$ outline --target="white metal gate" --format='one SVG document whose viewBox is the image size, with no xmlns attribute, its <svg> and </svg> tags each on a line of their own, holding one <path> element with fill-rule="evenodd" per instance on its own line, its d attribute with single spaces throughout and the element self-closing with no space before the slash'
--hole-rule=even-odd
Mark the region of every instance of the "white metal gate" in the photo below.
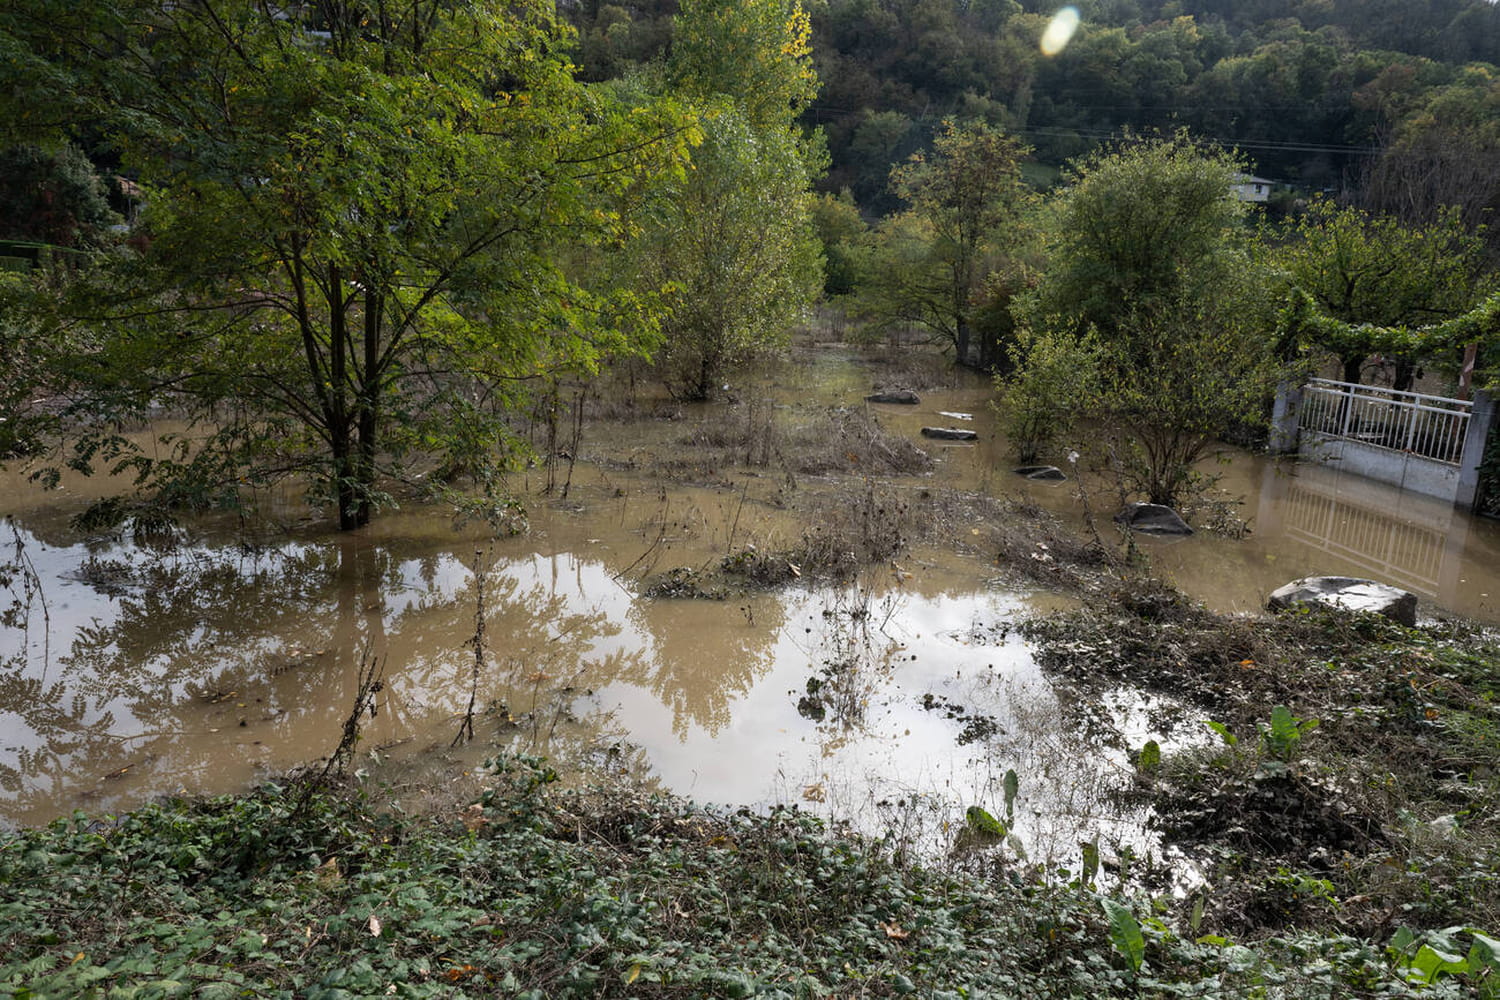
<svg viewBox="0 0 1500 1000">
<path fill-rule="evenodd" d="M 1452 466 L 1460 465 L 1472 410 L 1470 401 L 1323 379 L 1310 379 L 1305 388 L 1300 420 L 1301 430 L 1421 457 Z"/>
</svg>

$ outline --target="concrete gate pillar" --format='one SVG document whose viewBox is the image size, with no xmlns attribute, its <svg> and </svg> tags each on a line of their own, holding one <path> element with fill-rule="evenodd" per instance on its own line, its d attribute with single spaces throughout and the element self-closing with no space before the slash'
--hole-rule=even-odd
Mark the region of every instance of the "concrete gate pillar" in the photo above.
<svg viewBox="0 0 1500 1000">
<path fill-rule="evenodd" d="M 1473 397 L 1473 409 L 1461 454 L 1459 478 L 1454 505 L 1466 510 L 1473 510 L 1479 498 L 1479 468 L 1484 456 L 1485 449 L 1496 420 L 1496 399 L 1485 390 L 1476 390 Z"/>
<path fill-rule="evenodd" d="M 1303 385 L 1300 381 L 1283 381 L 1278 384 L 1272 413 L 1268 443 L 1268 450 L 1273 455 L 1295 453 L 1298 449 L 1298 442 Z"/>
</svg>

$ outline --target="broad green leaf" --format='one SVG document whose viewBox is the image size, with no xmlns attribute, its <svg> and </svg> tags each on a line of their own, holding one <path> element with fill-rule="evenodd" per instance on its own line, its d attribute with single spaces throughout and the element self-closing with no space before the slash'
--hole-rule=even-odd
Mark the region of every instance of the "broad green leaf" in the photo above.
<svg viewBox="0 0 1500 1000">
<path fill-rule="evenodd" d="M 1431 984 L 1435 982 L 1437 977 L 1445 973 L 1460 974 L 1470 971 L 1469 965 L 1465 958 L 1457 954 L 1438 950 L 1429 945 L 1424 944 L 1411 961 L 1411 967 L 1421 974 L 1422 981 Z"/>
<path fill-rule="evenodd" d="M 1238 743 L 1238 739 L 1228 728 L 1225 724 L 1212 720 L 1203 720 L 1203 724 L 1220 736 L 1225 745 L 1233 747 Z"/>
<path fill-rule="evenodd" d="M 1129 908 L 1111 899 L 1101 899 L 1101 904 L 1109 918 L 1111 942 L 1118 953 L 1124 957 L 1133 973 L 1138 973 L 1144 961 L 1145 943 L 1139 924 Z"/>
<path fill-rule="evenodd" d="M 976 833 L 992 837 L 1003 838 L 1007 835 L 1007 827 L 981 807 L 976 805 L 968 808 L 966 812 L 966 822 L 970 830 Z"/>
</svg>

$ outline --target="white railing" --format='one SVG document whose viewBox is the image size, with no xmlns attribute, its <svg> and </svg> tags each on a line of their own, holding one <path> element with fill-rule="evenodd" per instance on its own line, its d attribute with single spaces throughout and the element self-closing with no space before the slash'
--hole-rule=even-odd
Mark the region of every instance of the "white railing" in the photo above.
<svg viewBox="0 0 1500 1000">
<path fill-rule="evenodd" d="M 1363 573 L 1430 596 L 1437 596 L 1441 583 L 1447 539 L 1445 532 L 1351 502 L 1346 498 L 1306 487 L 1296 477 L 1290 480 L 1282 506 L 1286 533 L 1307 545 L 1353 564 Z"/>
<path fill-rule="evenodd" d="M 1454 466 L 1459 465 L 1472 409 L 1470 401 L 1323 379 L 1310 379 L 1305 388 L 1299 424 L 1304 431 L 1422 457 Z"/>
</svg>

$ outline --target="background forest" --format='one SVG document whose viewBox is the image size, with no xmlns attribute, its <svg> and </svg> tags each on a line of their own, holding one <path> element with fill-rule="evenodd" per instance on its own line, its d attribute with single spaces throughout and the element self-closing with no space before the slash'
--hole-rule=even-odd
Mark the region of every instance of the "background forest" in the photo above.
<svg viewBox="0 0 1500 1000">
<path fill-rule="evenodd" d="M 890 167 L 930 144 L 944 119 L 981 120 L 1032 145 L 1038 165 L 1053 168 L 1127 129 L 1187 129 L 1245 152 L 1260 176 L 1307 191 L 1358 192 L 1368 208 L 1399 210 L 1428 218 L 1439 204 L 1462 204 L 1471 222 L 1500 199 L 1500 179 L 1483 167 L 1500 153 L 1500 7 L 1484 0 L 1293 2 L 1084 0 L 1079 30 L 1061 54 L 1046 58 L 1037 43 L 1056 7 L 1006 0 L 833 0 L 812 6 L 814 59 L 823 86 L 803 122 L 824 128 L 832 163 L 820 186 L 829 193 L 848 189 L 866 215 L 884 215 L 899 205 L 886 183 Z M 668 44 L 674 3 L 595 3 L 565 8 L 580 30 L 585 71 L 601 79 L 653 58 Z"/>
</svg>

